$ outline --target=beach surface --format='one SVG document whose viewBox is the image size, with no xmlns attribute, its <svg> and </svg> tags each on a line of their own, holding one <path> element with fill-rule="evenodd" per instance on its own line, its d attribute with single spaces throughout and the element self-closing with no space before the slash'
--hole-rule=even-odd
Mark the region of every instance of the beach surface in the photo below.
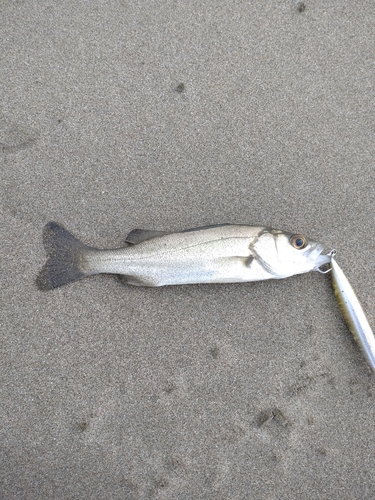
<svg viewBox="0 0 375 500">
<path fill-rule="evenodd" d="M 114 276 L 95 276 L 46 293 L 38 290 L 34 281 L 45 260 L 41 231 L 48 221 L 57 221 L 87 244 L 103 248 L 121 247 L 129 230 L 139 228 L 172 231 L 218 223 L 261 225 L 302 233 L 338 251 L 337 256 L 375 329 L 375 82 L 375 3 L 371 1 L 173 1 L 3 1 L 0 6 L 1 46 L 1 112 L 0 117 L 2 298 L 0 440 L 1 499 L 111 499 L 232 500 L 375 499 L 375 378 L 346 326 L 332 291 L 329 274 L 310 273 L 282 280 L 243 284 L 193 285 L 152 288 L 125 286 Z"/>
</svg>

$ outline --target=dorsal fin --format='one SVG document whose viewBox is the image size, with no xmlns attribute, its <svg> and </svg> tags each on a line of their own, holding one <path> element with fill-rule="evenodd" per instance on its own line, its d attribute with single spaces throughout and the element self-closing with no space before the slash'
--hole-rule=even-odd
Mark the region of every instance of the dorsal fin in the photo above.
<svg viewBox="0 0 375 500">
<path fill-rule="evenodd" d="M 174 232 L 166 231 L 161 231 L 138 229 L 134 229 L 127 235 L 125 241 L 126 243 L 135 245 L 145 241 L 160 237 L 166 235 L 171 234 Z M 211 225 L 205 226 L 179 231 L 178 232 L 184 233 L 200 231 L 207 229 L 210 229 L 218 227 L 223 227 L 231 224 L 215 224 Z"/>
<path fill-rule="evenodd" d="M 221 227 L 229 226 L 232 224 L 225 223 L 223 224 L 218 224 L 208 225 L 194 228 L 186 229 L 179 232 L 183 233 L 194 232 L 199 231 L 216 228 Z"/>
<path fill-rule="evenodd" d="M 170 233 L 168 232 L 151 230 L 135 229 L 128 233 L 126 237 L 125 242 L 129 244 L 135 245 L 145 241 L 160 237 Z"/>
</svg>

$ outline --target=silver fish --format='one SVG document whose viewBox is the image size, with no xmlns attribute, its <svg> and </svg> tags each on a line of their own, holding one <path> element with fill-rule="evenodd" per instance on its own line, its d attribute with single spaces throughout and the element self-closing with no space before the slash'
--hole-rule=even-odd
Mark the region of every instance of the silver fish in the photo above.
<svg viewBox="0 0 375 500">
<path fill-rule="evenodd" d="M 354 291 L 344 273 L 334 258 L 335 254 L 331 252 L 332 256 L 331 263 L 331 271 L 333 288 L 337 300 L 342 311 L 348 327 L 360 347 L 363 351 L 366 358 L 372 370 L 375 372 L 375 337 L 370 325 L 357 297 Z"/>
<path fill-rule="evenodd" d="M 173 233 L 135 229 L 126 236 L 126 247 L 109 250 L 100 250 L 83 244 L 60 225 L 52 221 L 45 226 L 43 237 L 48 259 L 37 279 L 38 288 L 45 290 L 52 289 L 87 276 L 103 273 L 122 274 L 127 284 L 157 287 L 158 286 L 184 284 L 245 282 L 270 279 L 278 279 L 315 270 L 332 260 L 330 256 L 321 255 L 323 244 L 310 240 L 299 234 L 292 234 L 270 228 L 227 224 L 198 228 Z"/>
</svg>

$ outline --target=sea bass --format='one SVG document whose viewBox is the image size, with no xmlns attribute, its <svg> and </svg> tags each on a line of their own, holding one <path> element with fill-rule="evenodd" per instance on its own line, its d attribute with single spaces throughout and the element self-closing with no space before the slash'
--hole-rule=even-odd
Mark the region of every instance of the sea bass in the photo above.
<svg viewBox="0 0 375 500">
<path fill-rule="evenodd" d="M 334 292 L 347 324 L 356 341 L 362 350 L 372 370 L 375 372 L 375 337 L 370 325 L 357 297 L 347 278 L 335 259 L 336 251 L 332 251 L 331 269 L 332 281 Z"/>
<path fill-rule="evenodd" d="M 308 239 L 300 234 L 293 234 L 266 227 L 224 224 L 198 228 L 177 232 L 166 232 L 135 229 L 128 234 L 125 240 L 125 248 L 102 250 L 85 245 L 56 222 L 49 222 L 44 228 L 43 239 L 48 258 L 36 281 L 40 289 L 50 290 L 91 275 L 109 273 L 122 275 L 127 284 L 154 287 L 165 285 L 244 282 L 272 279 L 279 279 L 315 270 L 331 261 L 331 256 L 322 255 L 323 244 Z"/>
</svg>

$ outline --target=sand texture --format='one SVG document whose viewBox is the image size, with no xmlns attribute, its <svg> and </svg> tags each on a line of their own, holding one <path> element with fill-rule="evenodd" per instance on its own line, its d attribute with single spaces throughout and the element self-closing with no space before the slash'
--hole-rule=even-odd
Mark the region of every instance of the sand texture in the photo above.
<svg viewBox="0 0 375 500">
<path fill-rule="evenodd" d="M 95 276 L 50 292 L 38 291 L 34 281 L 45 260 L 41 231 L 49 220 L 60 222 L 85 243 L 104 248 L 121 247 L 128 232 L 135 228 L 174 230 L 224 222 L 266 225 L 307 235 L 338 251 L 337 259 L 355 289 L 371 323 L 375 328 L 375 57 L 375 3 L 371 1 L 194 1 L 97 1 L 3 0 L 0 5 L 1 100 L 0 129 L 1 188 L 2 329 L 0 430 L 0 499 L 126 500 L 375 499 L 375 380 L 347 328 L 332 291 L 329 275 L 311 273 L 282 280 L 244 284 L 199 285 L 152 288 L 125 286 L 112 276 Z"/>
</svg>

